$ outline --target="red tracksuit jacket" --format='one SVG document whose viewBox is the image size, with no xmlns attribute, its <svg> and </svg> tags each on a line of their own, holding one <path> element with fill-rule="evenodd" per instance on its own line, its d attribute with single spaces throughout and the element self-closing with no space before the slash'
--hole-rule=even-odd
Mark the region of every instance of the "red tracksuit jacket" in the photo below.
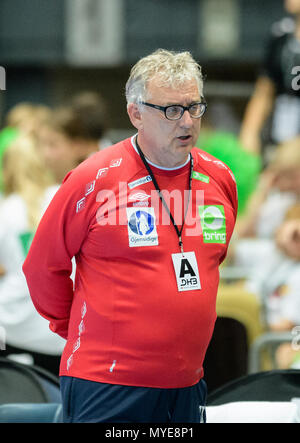
<svg viewBox="0 0 300 443">
<path fill-rule="evenodd" d="M 224 164 L 208 154 L 196 148 L 191 151 L 194 163 L 191 194 L 182 235 L 184 252 L 194 251 L 197 261 L 201 288 L 179 292 L 171 255 L 180 252 L 178 237 L 167 212 L 161 203 L 148 172 L 129 138 L 94 155 L 69 173 L 43 216 L 23 267 L 33 302 L 38 312 L 50 321 L 50 329 L 67 339 L 61 361 L 60 374 L 107 383 L 164 388 L 174 388 L 190 386 L 198 382 L 203 375 L 203 361 L 213 330 L 216 317 L 216 298 L 219 279 L 218 267 L 224 258 L 234 226 L 237 210 L 236 184 L 230 170 Z M 188 194 L 190 168 L 188 164 L 178 169 L 168 170 L 150 167 L 180 229 Z M 74 287 L 70 276 L 72 269 L 71 258 L 76 258 L 76 275 Z"/>
</svg>

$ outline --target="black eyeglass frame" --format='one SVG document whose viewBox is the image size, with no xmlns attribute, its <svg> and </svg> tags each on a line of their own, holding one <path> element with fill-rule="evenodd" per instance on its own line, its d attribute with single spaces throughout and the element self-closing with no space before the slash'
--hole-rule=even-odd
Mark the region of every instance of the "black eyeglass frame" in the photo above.
<svg viewBox="0 0 300 443">
<path fill-rule="evenodd" d="M 207 109 L 207 104 L 205 101 L 199 102 L 195 102 L 188 106 L 184 106 L 182 105 L 176 104 L 165 106 L 165 107 L 146 102 L 142 101 L 141 104 L 157 109 L 164 112 L 165 117 L 169 120 L 173 121 L 181 119 L 183 115 L 186 110 L 188 111 L 191 118 L 199 119 L 203 116 Z M 179 117 L 177 118 L 169 118 L 167 115 L 167 109 L 175 106 L 179 108 L 181 108 L 181 113 Z M 190 112 L 190 108 L 191 108 L 196 105 L 203 105 L 204 109 L 202 113 L 198 116 L 193 116 Z"/>
</svg>

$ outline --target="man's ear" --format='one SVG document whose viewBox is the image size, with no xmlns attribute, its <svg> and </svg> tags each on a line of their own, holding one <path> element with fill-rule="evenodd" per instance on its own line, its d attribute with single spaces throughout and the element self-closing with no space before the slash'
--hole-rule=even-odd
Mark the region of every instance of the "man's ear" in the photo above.
<svg viewBox="0 0 300 443">
<path fill-rule="evenodd" d="M 142 115 L 141 113 L 138 105 L 134 103 L 129 103 L 127 107 L 127 112 L 129 116 L 130 120 L 132 124 L 136 129 L 140 130 L 143 128 Z"/>
</svg>

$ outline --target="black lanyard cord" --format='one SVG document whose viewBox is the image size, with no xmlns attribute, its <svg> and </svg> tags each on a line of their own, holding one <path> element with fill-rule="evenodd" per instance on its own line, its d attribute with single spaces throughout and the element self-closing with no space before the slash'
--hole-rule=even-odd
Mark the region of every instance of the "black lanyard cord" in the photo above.
<svg viewBox="0 0 300 443">
<path fill-rule="evenodd" d="M 180 230 L 175 222 L 174 218 L 164 198 L 152 171 L 152 170 L 143 153 L 140 147 L 136 137 L 136 146 L 140 156 L 144 164 L 150 175 L 156 190 L 162 203 L 164 206 L 176 231 L 179 241 L 179 245 L 183 253 L 183 246 L 182 237 L 181 237 L 188 209 L 190 198 L 192 183 L 193 162 L 193 158 L 190 153 L 190 163 L 189 186 L 189 192 L 187 204 L 185 210 L 183 222 Z"/>
</svg>

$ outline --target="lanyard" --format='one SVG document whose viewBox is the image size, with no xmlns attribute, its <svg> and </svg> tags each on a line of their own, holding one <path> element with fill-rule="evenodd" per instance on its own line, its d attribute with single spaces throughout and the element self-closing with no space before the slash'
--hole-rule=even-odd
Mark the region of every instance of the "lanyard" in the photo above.
<svg viewBox="0 0 300 443">
<path fill-rule="evenodd" d="M 144 164 L 150 175 L 156 190 L 158 193 L 160 199 L 166 210 L 175 229 L 177 234 L 181 251 L 183 254 L 183 250 L 182 233 L 183 229 L 188 208 L 190 199 L 192 183 L 193 161 L 192 155 L 190 153 L 190 163 L 189 186 L 189 191 L 187 204 L 185 210 L 183 222 L 180 231 L 175 221 L 173 215 L 172 215 L 168 206 L 164 198 L 156 180 L 154 176 L 150 166 L 145 157 L 139 145 L 136 136 L 136 146 L 142 160 Z"/>
</svg>

